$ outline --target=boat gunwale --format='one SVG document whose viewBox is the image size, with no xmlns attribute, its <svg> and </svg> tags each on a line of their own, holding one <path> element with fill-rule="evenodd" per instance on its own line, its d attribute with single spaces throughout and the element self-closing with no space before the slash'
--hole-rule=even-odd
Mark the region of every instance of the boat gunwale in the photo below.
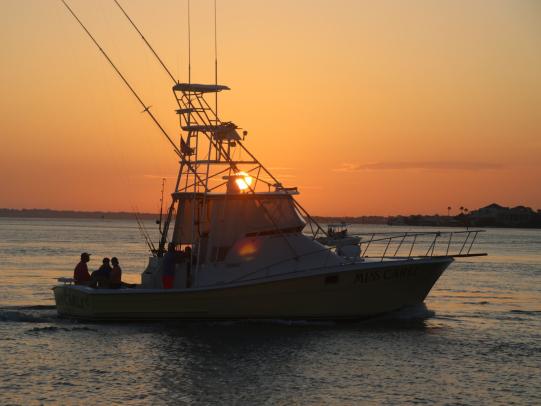
<svg viewBox="0 0 541 406">
<path fill-rule="evenodd" d="M 232 283 L 199 287 L 176 289 L 170 289 L 156 288 L 152 289 L 144 288 L 127 288 L 123 289 L 93 288 L 82 285 L 76 285 L 60 284 L 56 285 L 51 289 L 62 288 L 68 288 L 92 295 L 155 294 L 171 294 L 203 292 L 217 290 L 230 289 L 251 286 L 262 285 L 270 283 L 321 276 L 330 275 L 354 271 L 360 271 L 372 269 L 386 268 L 397 265 L 399 266 L 415 264 L 421 264 L 450 263 L 454 262 L 453 256 L 440 256 L 438 257 L 429 257 L 418 259 L 413 258 L 390 261 L 369 261 L 357 262 L 349 264 L 342 264 L 332 267 L 329 266 L 291 272 L 273 277 L 263 277 L 233 284 Z M 324 268 L 325 270 L 312 273 L 299 275 L 299 273 L 306 273 Z M 357 266 L 366 264 L 372 265 L 358 269 Z M 284 277 L 292 274 L 296 275 L 292 277 Z"/>
</svg>

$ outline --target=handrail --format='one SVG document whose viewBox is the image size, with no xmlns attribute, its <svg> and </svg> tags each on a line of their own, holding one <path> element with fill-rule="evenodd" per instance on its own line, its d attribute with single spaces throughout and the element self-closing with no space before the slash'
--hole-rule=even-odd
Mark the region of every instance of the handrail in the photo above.
<svg viewBox="0 0 541 406">
<path fill-rule="evenodd" d="M 479 233 L 486 231 L 484 230 L 462 230 L 464 231 L 434 232 L 414 232 L 392 233 L 376 233 L 364 234 L 371 237 L 368 241 L 363 241 L 363 234 L 357 234 L 354 235 L 361 238 L 360 245 L 362 253 L 362 258 L 377 258 L 381 260 L 389 258 L 409 258 L 441 256 L 459 256 L 470 255 L 471 251 Z M 372 248 L 371 253 L 378 245 L 383 253 L 375 255 L 368 255 L 369 248 Z M 400 250 L 406 247 L 410 248 L 407 255 L 400 255 Z M 414 250 L 420 251 L 420 246 L 424 246 L 423 255 L 416 254 Z M 394 250 L 393 255 L 387 255 L 389 250 Z M 453 246 L 458 246 L 455 253 L 452 252 Z M 394 248 L 393 243 L 398 240 L 396 248 Z M 424 237 L 426 241 L 418 241 Z M 443 244 L 437 244 L 443 239 Z M 378 234 L 383 236 L 377 239 Z M 426 237 L 430 237 L 427 242 Z"/>
</svg>

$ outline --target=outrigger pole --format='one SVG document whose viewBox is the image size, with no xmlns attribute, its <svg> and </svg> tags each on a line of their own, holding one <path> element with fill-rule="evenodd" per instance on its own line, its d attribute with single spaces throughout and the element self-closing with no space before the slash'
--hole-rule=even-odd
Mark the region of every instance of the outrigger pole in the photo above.
<svg viewBox="0 0 541 406">
<path fill-rule="evenodd" d="M 65 0 L 61 0 L 61 1 L 83 29 L 116 72 L 143 108 L 142 112 L 146 112 L 172 146 L 175 152 L 179 157 L 183 164 L 187 165 L 188 167 L 199 181 L 202 182 L 196 171 L 191 165 L 184 155 L 184 153 L 179 149 L 160 123 L 150 110 L 150 106 L 147 106 L 139 96 L 138 94 L 119 70 L 107 54 L 102 48 L 86 27 L 70 7 Z"/>
<path fill-rule="evenodd" d="M 110 64 L 134 96 L 139 102 L 143 108 L 143 112 L 148 113 L 151 118 L 161 131 L 173 147 L 176 153 L 180 156 L 181 152 L 167 133 L 158 121 L 150 110 L 150 106 L 146 105 L 134 89 L 112 61 L 108 55 L 102 48 L 85 26 L 66 2 L 65 0 L 61 0 L 62 2 L 72 15 L 77 21 Z"/>
<path fill-rule="evenodd" d="M 185 165 L 199 182 L 203 185 L 204 183 L 195 169 L 182 151 L 174 142 L 154 115 L 150 110 L 150 106 L 146 105 L 135 90 L 130 84 L 111 59 L 75 13 L 70 7 L 65 0 L 60 0 L 63 4 L 83 29 L 128 88 L 134 97 L 136 98 L 143 108 L 142 112 L 146 112 L 168 141 L 172 145 L 173 149 L 180 159 L 182 165 Z M 132 25 L 141 36 L 146 44 L 151 50 L 171 78 L 176 82 L 170 71 L 168 70 L 166 66 L 124 10 L 116 0 L 115 2 L 129 20 Z M 168 221 L 162 231 L 162 236 L 158 250 L 151 249 L 154 255 L 159 254 L 163 252 L 164 244 L 164 233 L 166 237 L 168 226 Z M 168 215 L 168 220 L 171 219 L 171 209 Z"/>
<path fill-rule="evenodd" d="M 133 27 L 141 37 L 145 43 L 159 62 L 163 68 L 174 82 L 178 82 L 178 80 L 174 78 L 174 77 L 165 64 L 147 40 L 142 33 L 135 24 L 117 0 L 113 0 L 128 20 Z"/>
</svg>

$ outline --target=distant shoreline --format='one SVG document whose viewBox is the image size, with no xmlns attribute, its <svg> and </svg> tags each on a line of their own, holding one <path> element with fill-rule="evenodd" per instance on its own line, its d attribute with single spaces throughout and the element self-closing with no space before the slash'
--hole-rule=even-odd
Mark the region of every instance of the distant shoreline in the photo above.
<svg viewBox="0 0 541 406">
<path fill-rule="evenodd" d="M 91 211 L 62 210 L 44 209 L 18 209 L 0 208 L 0 217 L 17 218 L 52 218 L 95 219 L 135 219 L 136 212 L 113 212 Z M 312 216 L 316 221 L 324 223 L 343 222 L 350 224 L 386 224 L 391 217 L 385 216 L 360 216 L 356 217 L 344 216 L 331 217 L 327 216 Z M 159 213 L 137 213 L 140 219 L 155 220 L 159 219 Z"/>
<path fill-rule="evenodd" d="M 58 218 L 85 219 L 113 219 L 117 220 L 128 219 L 135 219 L 136 215 L 143 219 L 150 219 L 155 220 L 159 218 L 159 214 L 147 213 L 123 212 L 112 212 L 90 211 L 61 210 L 43 209 L 12 209 L 0 208 L 0 217 L 15 218 L 49 218 L 53 219 Z"/>
<path fill-rule="evenodd" d="M 468 214 L 462 213 L 456 216 L 432 215 L 386 216 L 312 216 L 313 219 L 320 223 L 375 224 L 394 226 L 422 226 L 445 227 L 474 227 L 523 228 L 541 228 L 541 211 L 534 212 L 530 209 L 519 206 L 520 210 L 526 212 L 527 216 L 523 218 L 509 217 L 506 213 L 513 213 L 513 209 L 505 208 L 494 204 Z M 137 215 L 140 219 L 149 220 L 159 220 L 159 213 L 153 213 L 87 211 L 65 210 L 39 209 L 18 209 L 0 208 L 0 218 L 37 218 L 60 219 L 89 219 L 134 220 Z M 480 213 L 495 206 L 502 212 L 489 216 L 480 217 L 475 213 Z"/>
</svg>

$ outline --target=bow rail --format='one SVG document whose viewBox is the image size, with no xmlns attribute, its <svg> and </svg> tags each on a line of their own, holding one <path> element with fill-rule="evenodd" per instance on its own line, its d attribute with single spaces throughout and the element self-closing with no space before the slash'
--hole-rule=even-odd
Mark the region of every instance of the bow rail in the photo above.
<svg viewBox="0 0 541 406">
<path fill-rule="evenodd" d="M 458 257 L 486 256 L 486 253 L 471 252 L 479 233 L 485 232 L 485 230 L 467 230 L 463 231 L 441 232 L 420 232 L 386 233 L 351 234 L 360 238 L 361 258 L 372 259 L 377 258 L 382 261 L 385 259 L 403 259 L 426 257 L 439 257 L 443 256 Z"/>
</svg>

